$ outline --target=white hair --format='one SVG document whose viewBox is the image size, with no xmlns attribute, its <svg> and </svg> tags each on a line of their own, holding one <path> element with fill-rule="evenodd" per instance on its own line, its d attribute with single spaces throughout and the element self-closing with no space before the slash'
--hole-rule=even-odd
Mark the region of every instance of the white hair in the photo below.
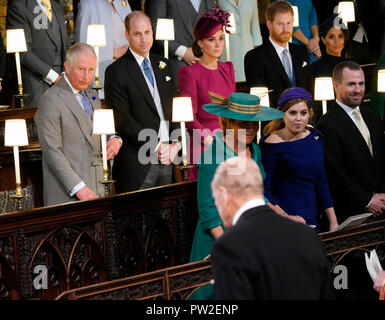
<svg viewBox="0 0 385 320">
<path fill-rule="evenodd" d="M 255 161 L 250 158 L 243 156 L 239 156 L 237 157 L 233 157 L 221 163 L 216 170 L 214 177 L 211 183 L 211 187 L 213 191 L 217 190 L 219 187 L 223 186 L 227 191 L 233 195 L 240 196 L 240 197 L 252 195 L 263 195 L 263 182 L 259 167 L 258 166 Z"/>
</svg>

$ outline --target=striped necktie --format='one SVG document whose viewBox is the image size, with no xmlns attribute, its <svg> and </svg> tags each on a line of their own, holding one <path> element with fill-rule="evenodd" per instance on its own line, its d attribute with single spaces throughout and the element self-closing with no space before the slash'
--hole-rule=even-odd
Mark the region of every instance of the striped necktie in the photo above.
<svg viewBox="0 0 385 320">
<path fill-rule="evenodd" d="M 79 93 L 82 99 L 83 107 L 85 112 L 92 121 L 93 112 L 93 108 L 91 103 L 89 99 L 85 93 L 84 91 L 80 91 Z"/>
</svg>

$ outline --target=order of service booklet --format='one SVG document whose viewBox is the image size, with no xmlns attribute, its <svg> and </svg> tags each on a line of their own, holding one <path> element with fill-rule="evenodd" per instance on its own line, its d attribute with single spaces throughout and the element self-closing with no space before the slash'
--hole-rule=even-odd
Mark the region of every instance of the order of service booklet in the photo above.
<svg viewBox="0 0 385 320">
<path fill-rule="evenodd" d="M 369 273 L 373 281 L 374 282 L 378 273 L 383 270 L 377 254 L 375 249 L 374 249 L 370 251 L 370 257 L 365 251 L 365 256 L 366 266 Z"/>
</svg>

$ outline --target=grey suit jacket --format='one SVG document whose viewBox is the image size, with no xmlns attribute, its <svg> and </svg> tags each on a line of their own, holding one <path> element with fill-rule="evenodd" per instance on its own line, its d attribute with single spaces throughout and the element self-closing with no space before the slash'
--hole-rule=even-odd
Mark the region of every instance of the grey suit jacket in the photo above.
<svg viewBox="0 0 385 320">
<path fill-rule="evenodd" d="M 182 45 L 187 47 L 191 47 L 193 43 L 193 27 L 200 17 L 203 12 L 215 7 L 215 0 L 201 0 L 200 8 L 197 14 L 190 0 L 151 0 L 148 9 L 148 14 L 150 15 L 155 35 L 157 19 L 160 18 L 165 18 L 174 19 L 175 41 L 169 41 L 169 59 L 171 63 L 171 68 L 174 79 L 177 79 L 178 68 L 185 64 L 183 60 L 179 60 L 175 53 L 177 48 Z M 163 41 L 160 41 L 159 44 L 163 50 Z"/>
<path fill-rule="evenodd" d="M 99 196 L 105 195 L 103 185 L 97 182 L 103 180 L 103 174 L 100 137 L 92 134 L 93 124 L 84 111 L 64 78 L 62 78 L 57 84 L 46 91 L 41 98 L 38 109 L 35 115 L 35 121 L 42 150 L 43 158 L 43 193 L 45 205 L 49 205 L 73 201 L 77 200 L 76 196 L 71 197 L 69 192 L 82 181 Z M 97 94 L 88 88 L 86 92 L 95 110 L 101 108 Z"/>
<path fill-rule="evenodd" d="M 60 29 L 60 36 L 54 33 L 51 25 L 36 0 L 13 0 L 9 5 L 7 11 L 7 29 L 24 28 L 28 52 L 21 53 L 21 67 L 22 71 L 24 92 L 29 94 L 26 100 L 26 105 L 37 105 L 43 92 L 49 88 L 49 84 L 44 81 L 50 69 L 53 69 L 60 74 L 63 70 L 63 64 L 65 60 L 66 51 L 70 44 L 67 35 L 63 11 L 59 4 L 53 0 L 51 1 L 53 14 L 55 15 Z M 58 55 L 61 55 L 62 65 L 53 67 Z M 57 38 L 62 40 L 55 41 Z"/>
</svg>

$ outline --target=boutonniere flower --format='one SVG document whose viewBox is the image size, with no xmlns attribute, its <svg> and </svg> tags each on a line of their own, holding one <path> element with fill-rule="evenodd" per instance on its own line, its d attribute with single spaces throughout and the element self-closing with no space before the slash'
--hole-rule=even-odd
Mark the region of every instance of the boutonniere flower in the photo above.
<svg viewBox="0 0 385 320">
<path fill-rule="evenodd" d="M 96 96 L 92 96 L 92 100 L 94 100 L 95 102 Z"/>
<path fill-rule="evenodd" d="M 159 69 L 164 69 L 165 68 L 167 64 L 163 61 L 160 61 L 159 64 Z"/>
</svg>

